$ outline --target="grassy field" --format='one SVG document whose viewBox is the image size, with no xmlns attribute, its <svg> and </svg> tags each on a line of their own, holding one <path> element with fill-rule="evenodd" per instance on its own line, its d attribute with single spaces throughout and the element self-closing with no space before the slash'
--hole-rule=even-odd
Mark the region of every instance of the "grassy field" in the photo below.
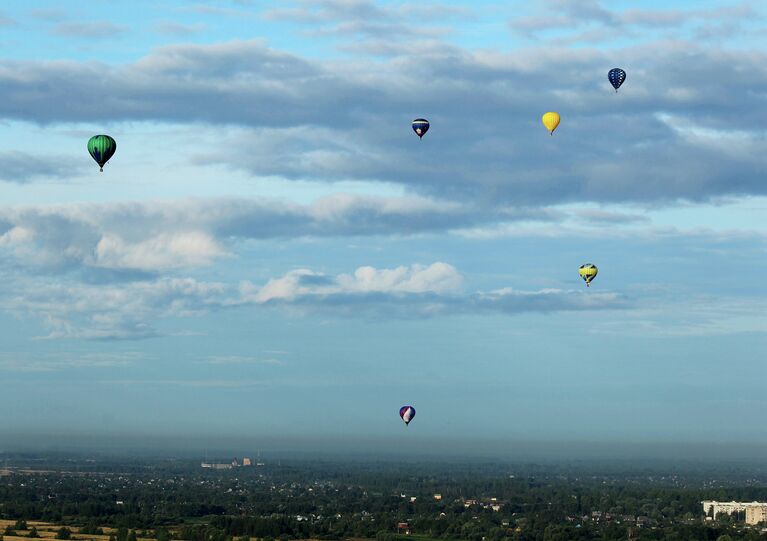
<svg viewBox="0 0 767 541">
<path fill-rule="evenodd" d="M 3 541 L 30 541 L 28 537 L 29 531 L 34 527 L 39 535 L 39 539 L 50 540 L 54 540 L 58 530 L 64 525 L 37 521 L 27 521 L 27 530 L 22 530 L 16 531 L 16 536 L 3 535 Z M 76 541 L 108 541 L 110 533 L 116 532 L 116 529 L 105 527 L 101 527 L 105 533 L 104 535 L 88 534 L 81 534 L 76 527 L 67 526 L 72 532 L 70 539 Z M 7 526 L 13 527 L 17 521 L 13 520 L 0 520 L 0 535 L 4 531 Z M 140 538 L 139 536 L 138 541 L 156 541 L 151 538 Z"/>
<path fill-rule="evenodd" d="M 22 530 L 16 531 L 16 536 L 3 535 L 3 541 L 31 541 L 28 536 L 29 532 L 33 527 L 36 528 L 40 540 L 53 541 L 59 529 L 65 525 L 38 521 L 27 521 L 27 530 Z M 77 527 L 67 526 L 71 531 L 70 541 L 109 541 L 109 533 L 116 533 L 116 529 L 107 527 L 101 527 L 105 535 L 87 534 L 80 534 Z M 425 535 L 412 534 L 412 535 L 399 534 L 395 536 L 397 541 L 464 541 L 459 539 L 442 539 L 432 538 Z M 7 526 L 13 527 L 17 521 L 13 520 L 4 520 L 0 519 L 0 535 L 4 531 Z M 153 538 L 146 538 L 138 537 L 136 541 L 157 541 Z M 351 539 L 347 541 L 373 541 L 365 539 Z M 250 538 L 250 541 L 258 541 L 258 538 Z M 172 532 L 175 528 L 169 528 Z M 305 541 L 315 541 L 310 539 Z"/>
</svg>

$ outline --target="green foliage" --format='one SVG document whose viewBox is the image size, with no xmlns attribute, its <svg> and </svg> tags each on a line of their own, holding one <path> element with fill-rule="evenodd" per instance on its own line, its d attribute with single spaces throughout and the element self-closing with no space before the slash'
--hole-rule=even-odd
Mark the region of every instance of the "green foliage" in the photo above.
<svg viewBox="0 0 767 541">
<path fill-rule="evenodd" d="M 104 535 L 103 528 L 99 527 L 97 523 L 92 521 L 87 524 L 79 529 L 79 533 L 83 534 L 92 535 Z"/>
<path fill-rule="evenodd" d="M 39 538 L 40 536 L 37 531 L 36 527 L 32 527 L 27 537 L 32 538 Z"/>
<path fill-rule="evenodd" d="M 394 533 L 389 532 L 385 531 L 378 531 L 375 537 L 376 541 L 396 541 L 397 537 Z"/>
<path fill-rule="evenodd" d="M 71 537 L 71 531 L 69 528 L 65 527 L 61 527 L 57 532 L 55 538 L 61 540 L 69 540 Z"/>
<path fill-rule="evenodd" d="M 27 530 L 28 528 L 26 520 L 18 519 L 15 524 L 13 529 L 16 530 Z"/>
<path fill-rule="evenodd" d="M 128 537 L 129 533 L 128 529 L 124 527 L 120 527 L 117 531 L 116 536 L 116 541 L 128 541 Z"/>
</svg>

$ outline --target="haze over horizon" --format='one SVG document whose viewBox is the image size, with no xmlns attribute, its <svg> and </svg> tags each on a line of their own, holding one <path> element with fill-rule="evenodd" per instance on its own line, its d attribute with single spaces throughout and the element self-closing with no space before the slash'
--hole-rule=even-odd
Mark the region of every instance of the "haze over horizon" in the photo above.
<svg viewBox="0 0 767 541">
<path fill-rule="evenodd" d="M 767 183 L 765 7 L 761 2 L 712 0 L 585 1 L 479 2 L 456 0 L 422 3 L 366 0 L 184 1 L 68 5 L 10 0 L 0 7 L 0 334 L 0 447 L 74 445 L 68 441 L 164 441 L 272 442 L 273 448 L 378 448 L 397 453 L 507 452 L 577 442 L 588 448 L 693 448 L 701 455 L 758 456 L 767 445 L 760 421 L 764 417 L 767 339 Z M 100 174 L 84 148 L 90 135 L 107 132 L 118 142 L 115 156 Z M 596 263 L 600 273 L 588 290 L 577 274 L 581 263 Z M 616 95 L 606 78 L 612 67 L 625 68 L 628 78 Z M 558 111 L 563 120 L 552 137 L 540 123 L 543 112 Z M 429 118 L 432 128 L 420 142 L 409 126 L 415 117 Z M 396 415 L 403 403 L 415 406 L 418 415 L 407 429 Z"/>
</svg>

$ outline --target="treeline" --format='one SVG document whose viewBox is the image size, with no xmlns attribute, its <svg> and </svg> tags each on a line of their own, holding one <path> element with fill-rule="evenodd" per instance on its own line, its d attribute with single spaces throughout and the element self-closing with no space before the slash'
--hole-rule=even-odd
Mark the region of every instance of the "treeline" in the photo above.
<svg viewBox="0 0 767 541">
<path fill-rule="evenodd" d="M 142 468 L 134 463 L 127 472 L 109 473 L 103 467 L 85 474 L 62 473 L 14 474 L 0 478 L 0 517 L 17 521 L 40 520 L 62 524 L 68 532 L 99 534 L 104 526 L 117 529 L 111 541 L 134 541 L 139 537 L 153 537 L 161 541 L 240 541 L 246 538 L 287 541 L 310 538 L 325 540 L 356 538 L 398 541 L 397 525 L 405 522 L 414 534 L 431 538 L 476 541 L 636 540 L 727 541 L 767 539 L 759 531 L 745 527 L 735 516 L 704 522 L 701 499 L 767 501 L 767 482 L 738 474 L 715 486 L 707 479 L 643 471 L 609 474 L 574 469 L 480 465 L 447 465 L 310 464 L 219 472 L 200 471 L 198 467 L 174 465 Z M 642 516 L 647 527 L 637 527 L 636 518 Z"/>
</svg>

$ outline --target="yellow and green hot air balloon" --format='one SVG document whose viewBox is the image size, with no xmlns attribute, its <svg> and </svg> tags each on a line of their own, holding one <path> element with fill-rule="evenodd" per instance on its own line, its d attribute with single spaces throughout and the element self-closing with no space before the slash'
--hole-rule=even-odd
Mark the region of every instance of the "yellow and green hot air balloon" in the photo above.
<svg viewBox="0 0 767 541">
<path fill-rule="evenodd" d="M 560 117 L 558 113 L 554 112 L 546 112 L 542 117 L 542 122 L 545 127 L 550 131 L 551 136 L 558 126 L 560 122 Z"/>
<path fill-rule="evenodd" d="M 589 287 L 590 282 L 597 276 L 598 270 L 596 266 L 590 263 L 580 265 L 579 270 L 579 274 L 582 279 L 586 282 L 586 286 Z"/>
<path fill-rule="evenodd" d="M 108 135 L 102 135 L 96 135 L 90 138 L 87 145 L 88 152 L 94 160 L 98 163 L 101 172 L 103 172 L 103 167 L 115 153 L 116 149 L 116 143 L 114 139 Z"/>
</svg>

